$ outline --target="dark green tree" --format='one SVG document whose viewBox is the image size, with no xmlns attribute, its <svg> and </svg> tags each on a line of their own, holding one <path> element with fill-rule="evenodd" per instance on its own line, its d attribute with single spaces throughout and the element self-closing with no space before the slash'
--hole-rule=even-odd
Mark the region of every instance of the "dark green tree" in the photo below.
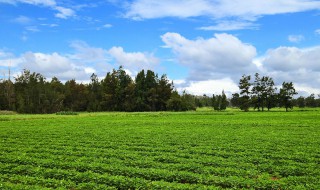
<svg viewBox="0 0 320 190">
<path fill-rule="evenodd" d="M 315 98 L 315 94 L 313 94 L 309 95 L 309 96 L 305 98 L 305 103 L 307 107 L 309 107 L 314 108 L 318 106 L 317 103 L 316 99 Z"/>
<path fill-rule="evenodd" d="M 170 98 L 167 102 L 167 107 L 168 111 L 182 111 L 182 101 L 180 96 L 176 90 L 174 91 L 173 91 Z"/>
<path fill-rule="evenodd" d="M 196 110 L 195 98 L 196 97 L 190 94 L 186 93 L 186 91 L 183 91 L 183 93 L 181 97 L 181 111 Z"/>
<path fill-rule="evenodd" d="M 277 88 L 276 89 L 275 84 L 272 78 L 270 77 L 264 77 L 264 79 L 263 80 L 266 87 L 266 89 L 265 93 L 263 97 L 265 98 L 266 108 L 267 106 L 268 111 L 270 111 L 270 109 L 276 107 L 278 102 L 278 97 L 276 92 Z"/>
<path fill-rule="evenodd" d="M 287 112 L 289 108 L 292 109 L 293 107 L 292 100 L 294 95 L 298 94 L 297 93 L 292 82 L 283 82 L 282 87 L 280 89 L 279 97 L 280 105 L 281 107 L 285 107 L 286 111 Z"/>
<path fill-rule="evenodd" d="M 296 103 L 297 101 L 297 106 L 300 108 L 304 108 L 306 106 L 305 99 L 303 96 L 299 96 L 301 97 L 297 98 Z"/>
<path fill-rule="evenodd" d="M 65 92 L 64 107 L 70 111 L 86 111 L 88 106 L 88 93 L 89 95 L 88 88 L 83 84 L 77 84 L 74 78 L 73 80 L 70 80 L 65 83 Z"/>
<path fill-rule="evenodd" d="M 239 82 L 240 96 L 240 109 L 245 111 L 249 111 L 250 105 L 250 90 L 251 84 L 250 82 L 251 78 L 250 74 L 249 76 L 243 75 Z"/>
<path fill-rule="evenodd" d="M 240 94 L 239 93 L 235 93 L 231 95 L 233 96 L 232 97 L 230 101 L 232 107 L 239 107 L 240 105 Z"/>
</svg>

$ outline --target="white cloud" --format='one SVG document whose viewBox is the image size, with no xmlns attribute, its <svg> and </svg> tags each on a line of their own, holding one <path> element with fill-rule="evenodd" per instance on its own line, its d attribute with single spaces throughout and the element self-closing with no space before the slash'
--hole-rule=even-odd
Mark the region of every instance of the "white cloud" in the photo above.
<svg viewBox="0 0 320 190">
<path fill-rule="evenodd" d="M 289 41 L 293 43 L 298 43 L 304 40 L 305 39 L 303 35 L 289 35 L 288 38 Z"/>
<path fill-rule="evenodd" d="M 318 60 L 320 60 L 320 46 L 311 48 L 301 49 L 294 47 L 281 47 L 274 49 L 268 51 L 264 57 L 262 61 L 263 66 L 267 72 L 267 73 L 271 75 L 280 83 L 284 81 L 291 81 L 300 86 L 312 88 L 319 88 L 320 78 L 320 65 Z"/>
<path fill-rule="evenodd" d="M 30 24 L 33 20 L 31 18 L 24 16 L 20 16 L 18 17 L 14 19 L 13 18 L 13 22 L 14 22 L 24 25 Z"/>
<path fill-rule="evenodd" d="M 241 30 L 244 29 L 257 29 L 258 27 L 258 25 L 251 23 L 253 22 L 243 21 L 229 21 L 223 20 L 225 21 L 218 21 L 217 25 L 211 26 L 202 27 L 198 28 L 201 30 L 205 30 L 222 31 Z"/>
<path fill-rule="evenodd" d="M 91 63 L 107 63 L 110 59 L 109 54 L 108 56 L 108 51 L 104 49 L 90 46 L 86 43 L 82 41 L 73 41 L 70 45 L 76 52 L 70 56 L 72 59 L 77 60 L 80 62 Z"/>
<path fill-rule="evenodd" d="M 312 10 L 320 10 L 320 2 L 316 0 L 269 0 L 265 1 L 249 0 L 173 0 L 164 0 L 160 1 L 156 0 L 135 0 L 129 5 L 125 16 L 134 19 L 150 19 L 166 17 L 177 17 L 184 18 L 202 16 L 206 16 L 214 18 L 218 18 L 237 17 L 246 20 L 253 20 L 260 16 L 287 13 L 291 13 Z"/>
<path fill-rule="evenodd" d="M 125 16 L 130 18 L 137 19 L 149 19 L 165 17 L 179 17 L 183 18 L 199 16 L 204 15 L 209 13 L 208 11 L 209 7 L 211 7 L 210 3 L 204 0 L 164 0 L 160 1 L 154 0 L 138 0 L 133 2 L 129 7 L 129 9 Z"/>
<path fill-rule="evenodd" d="M 269 50 L 265 56 L 264 60 L 263 61 L 263 65 L 268 69 L 274 71 L 284 71 L 282 72 L 291 71 L 296 71 L 300 69 L 304 69 L 312 71 L 316 71 L 320 72 L 320 66 L 319 62 L 320 58 L 320 46 L 315 47 L 306 49 L 301 49 L 294 47 L 281 47 L 274 49 Z"/>
<path fill-rule="evenodd" d="M 230 97 L 232 93 L 237 92 L 239 89 L 237 85 L 234 81 L 229 78 L 222 78 L 224 79 L 215 80 L 197 81 L 193 81 L 186 85 L 188 86 L 182 86 L 183 84 L 181 80 L 175 81 L 174 82 L 174 83 L 177 88 L 178 92 L 183 92 L 184 90 L 188 93 L 201 96 L 201 95 L 205 94 L 209 96 L 213 94 L 217 95 L 222 93 L 222 90 L 224 90 L 226 94 Z"/>
<path fill-rule="evenodd" d="M 65 19 L 75 16 L 75 11 L 69 8 L 61 7 L 63 6 L 58 6 L 56 1 L 54 0 L 0 0 L 0 3 L 7 3 L 15 5 L 15 4 L 22 3 L 38 6 L 50 7 L 52 9 L 59 12 L 54 15 L 58 18 Z"/>
<path fill-rule="evenodd" d="M 27 29 L 25 30 L 32 32 L 40 32 L 39 28 L 36 26 L 28 26 L 24 28 Z"/>
<path fill-rule="evenodd" d="M 159 0 L 133 0 L 132 2 L 128 3 L 126 12 L 124 13 L 124 17 L 135 20 L 154 19 L 168 17 L 186 18 L 201 17 L 207 17 L 214 20 L 230 20 L 228 21 L 221 21 L 216 24 L 217 25 L 200 27 L 200 29 L 207 30 L 225 31 L 245 29 L 256 29 L 258 26 L 252 23 L 262 16 L 271 15 L 300 12 L 314 10 L 320 10 L 320 1 L 316 0 L 266 0 L 262 1 L 256 0 Z"/>
<path fill-rule="evenodd" d="M 0 0 L 0 3 L 7 3 L 12 4 L 23 3 L 35 5 L 50 6 L 54 6 L 56 5 L 56 1 L 54 0 Z"/>
<path fill-rule="evenodd" d="M 149 53 L 135 52 L 130 52 L 130 53 L 123 51 L 125 50 L 121 47 L 113 47 L 107 52 L 114 58 L 116 62 L 120 67 L 121 64 L 125 68 L 129 70 L 133 73 L 136 73 L 143 69 L 154 69 L 159 63 L 159 59 L 154 56 L 154 55 Z"/>
<path fill-rule="evenodd" d="M 21 59 L 17 58 L 15 58 L 15 56 L 11 53 L 0 49 L 0 66 L 3 67 L 16 67 L 20 62 L 21 64 Z"/>
<path fill-rule="evenodd" d="M 110 24 L 106 24 L 102 26 L 104 27 L 102 28 L 110 28 L 114 26 Z"/>
<path fill-rule="evenodd" d="M 82 41 L 74 41 L 69 46 L 75 50 L 72 54 L 62 54 L 56 53 L 26 52 L 19 57 L 0 49 L 0 67 L 7 68 L 9 64 L 16 70 L 27 69 L 33 72 L 40 73 L 46 77 L 51 78 L 54 76 L 58 77 L 62 81 L 73 79 L 73 78 L 82 81 L 88 80 L 91 74 L 94 73 L 100 76 L 104 77 L 106 73 L 123 64 L 125 71 L 134 75 L 142 69 L 154 69 L 159 63 L 159 59 L 150 53 L 134 52 L 125 52 L 122 47 L 113 47 L 108 50 L 101 48 L 93 47 Z M 111 64 L 113 62 L 116 64 Z"/>
<path fill-rule="evenodd" d="M 55 15 L 57 18 L 66 19 L 70 17 L 76 16 L 75 15 L 75 11 L 71 10 L 73 9 L 66 8 L 59 6 L 55 6 L 54 9 L 58 11 L 60 11 L 56 14 Z"/>
<path fill-rule="evenodd" d="M 315 30 L 315 33 L 318 35 L 320 35 L 320 29 Z"/>
<path fill-rule="evenodd" d="M 189 40 L 177 33 L 166 33 L 161 37 L 167 48 L 171 48 L 176 56 L 179 63 L 185 66 L 190 70 L 188 80 L 193 81 L 198 81 L 218 79 L 224 78 L 231 75 L 235 78 L 239 78 L 242 74 L 250 72 L 257 69 L 256 65 L 252 61 L 256 55 L 256 51 L 255 47 L 244 43 L 234 36 L 227 34 L 215 34 L 214 38 L 207 39 L 199 38 L 195 40 Z"/>
</svg>

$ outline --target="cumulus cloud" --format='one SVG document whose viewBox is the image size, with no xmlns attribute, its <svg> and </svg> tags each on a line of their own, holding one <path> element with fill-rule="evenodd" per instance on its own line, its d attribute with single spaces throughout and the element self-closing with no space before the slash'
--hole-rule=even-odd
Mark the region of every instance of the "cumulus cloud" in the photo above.
<svg viewBox="0 0 320 190">
<path fill-rule="evenodd" d="M 65 19 L 66 19 L 70 17 L 76 16 L 75 15 L 75 11 L 71 9 L 59 6 L 55 6 L 54 9 L 58 11 L 60 11 L 54 15 L 58 18 Z"/>
<path fill-rule="evenodd" d="M 87 79 L 89 74 L 93 74 L 91 73 L 87 73 L 86 70 L 87 68 L 84 66 L 79 66 L 74 62 L 72 60 L 65 56 L 63 56 L 57 53 L 48 54 L 28 52 L 22 55 L 23 61 L 21 66 L 26 69 L 43 74 L 44 76 L 51 77 L 55 76 L 62 80 L 68 80 L 74 78 L 81 80 L 86 79 Z"/>
<path fill-rule="evenodd" d="M 294 47 L 281 47 L 274 49 L 269 50 L 267 53 L 263 62 L 264 66 L 265 67 L 269 70 L 274 71 L 295 71 L 303 69 L 320 72 L 320 66 L 319 62 L 320 58 L 320 46 L 317 46 L 319 47 L 315 47 L 306 49 L 301 49 Z"/>
<path fill-rule="evenodd" d="M 160 60 L 150 53 L 134 52 L 125 52 L 123 48 L 121 47 L 112 47 L 108 52 L 115 60 L 118 65 L 121 65 L 132 72 L 132 73 L 136 73 L 143 69 L 153 69 L 159 64 Z"/>
<path fill-rule="evenodd" d="M 52 53 L 30 52 L 26 52 L 19 57 L 0 49 L 0 69 L 2 66 L 5 70 L 9 65 L 16 70 L 27 69 L 33 72 L 41 73 L 46 77 L 50 78 L 54 76 L 58 77 L 61 80 L 65 80 L 76 79 L 82 81 L 88 80 L 91 74 L 94 73 L 101 77 L 104 77 L 106 73 L 121 65 L 125 68 L 127 72 L 134 75 L 142 69 L 150 69 L 154 70 L 159 63 L 161 61 L 151 53 L 135 52 L 125 52 L 122 47 L 113 47 L 108 50 L 101 48 L 93 47 L 82 41 L 74 41 L 70 43 L 70 47 L 74 50 L 71 54 L 61 54 L 56 52 Z"/>
<path fill-rule="evenodd" d="M 108 51 L 102 48 L 93 47 L 87 44 L 86 42 L 82 41 L 72 41 L 70 45 L 75 51 L 76 52 L 72 55 L 70 55 L 71 58 L 77 60 L 88 63 L 96 63 L 107 62 L 111 59 L 110 58 L 108 54 Z"/>
<path fill-rule="evenodd" d="M 198 81 L 218 79 L 224 78 L 231 75 L 237 78 L 243 74 L 256 70 L 256 65 L 252 61 L 257 54 L 254 46 L 244 43 L 234 36 L 227 34 L 215 34 L 214 38 L 207 39 L 199 38 L 195 40 L 189 40 L 177 33 L 167 33 L 162 36 L 163 43 L 164 41 L 166 47 L 171 49 L 177 57 L 179 63 L 188 67 L 190 71 L 188 79 L 192 81 Z"/>
<path fill-rule="evenodd" d="M 303 35 L 289 35 L 288 38 L 289 41 L 293 43 L 298 43 L 304 40 L 305 39 Z"/>
<path fill-rule="evenodd" d="M 202 16 L 207 16 L 215 18 L 238 17 L 248 20 L 261 16 L 285 13 L 290 13 L 311 10 L 316 10 L 320 9 L 320 2 L 315 0 L 270 0 L 266 1 L 246 0 L 232 0 L 228 1 L 222 0 L 164 0 L 160 1 L 156 0 L 134 0 L 128 7 L 126 14 L 127 17 L 138 19 L 150 19 L 166 17 L 179 17 L 184 18 Z"/>
<path fill-rule="evenodd" d="M 320 46 L 315 47 L 303 49 L 293 47 L 281 47 L 274 49 L 269 50 L 264 57 L 262 61 L 262 64 L 266 71 L 275 78 L 279 82 L 288 81 L 292 81 L 299 86 L 305 88 L 318 88 L 320 81 L 320 65 L 318 61 L 320 58 Z"/>
<path fill-rule="evenodd" d="M 196 81 L 188 82 L 183 80 L 173 81 L 178 91 L 181 92 L 185 91 L 188 93 L 201 96 L 201 95 L 205 94 L 209 96 L 213 94 L 221 94 L 223 89 L 224 90 L 227 96 L 231 98 L 232 93 L 237 92 L 239 89 L 237 85 L 234 81 L 229 78 L 225 78 L 217 80 Z"/>
</svg>

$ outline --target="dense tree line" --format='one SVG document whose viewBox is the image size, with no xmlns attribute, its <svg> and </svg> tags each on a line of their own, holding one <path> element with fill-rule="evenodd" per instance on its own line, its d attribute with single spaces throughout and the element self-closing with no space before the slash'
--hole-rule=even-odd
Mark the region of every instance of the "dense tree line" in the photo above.
<svg viewBox="0 0 320 190">
<path fill-rule="evenodd" d="M 89 84 L 77 83 L 75 79 L 69 80 L 63 84 L 58 78 L 54 77 L 49 81 L 39 73 L 32 72 L 25 70 L 12 81 L 10 79 L 6 80 L 0 80 L 0 110 L 9 110 L 16 111 L 20 113 L 55 113 L 61 111 L 87 111 L 91 112 L 108 111 L 126 111 L 131 112 L 135 111 L 139 112 L 146 111 L 181 111 L 194 110 L 198 107 L 210 107 L 215 110 L 219 111 L 224 110 L 229 106 L 238 107 L 242 110 L 247 111 L 252 107 L 259 111 L 269 110 L 275 107 L 284 107 L 287 111 L 294 106 L 302 107 L 320 107 L 320 94 L 318 100 L 313 93 L 306 98 L 301 96 L 295 100 L 293 96 L 297 94 L 292 82 L 283 82 L 281 87 L 278 91 L 272 78 L 267 76 L 260 76 L 257 72 L 253 81 L 251 81 L 251 76 L 243 75 L 239 82 L 240 93 L 232 94 L 232 98 L 228 100 L 224 90 L 220 95 L 204 96 L 197 96 L 186 93 L 185 90 L 181 95 L 176 91 L 172 82 L 170 82 L 165 74 L 160 77 L 151 70 L 140 71 L 133 80 L 125 71 L 121 66 L 119 69 L 107 73 L 104 79 L 99 80 L 96 74 L 91 75 Z"/>
<path fill-rule="evenodd" d="M 181 111 L 195 109 L 194 105 L 188 105 L 191 96 L 187 94 L 179 95 L 174 89 L 173 83 L 169 81 L 165 74 L 158 78 L 157 74 L 150 70 L 145 71 L 143 70 L 138 73 L 134 80 L 128 75 L 121 66 L 119 69 L 108 72 L 104 79 L 99 80 L 96 74 L 91 75 L 89 84 L 76 83 L 75 79 L 66 81 L 64 84 L 55 77 L 48 81 L 41 74 L 24 70 L 20 75 L 16 77 L 14 83 L 10 80 L 4 80 L 0 81 L 0 109 L 16 111 L 20 113 L 53 113 L 61 111 L 88 111 L 92 112 L 103 111 L 163 111 L 170 110 Z"/>
<path fill-rule="evenodd" d="M 297 93 L 292 82 L 283 82 L 278 93 L 274 82 L 272 78 L 268 76 L 264 76 L 260 77 L 261 76 L 256 72 L 254 82 L 251 82 L 251 76 L 243 75 L 239 82 L 240 93 L 233 94 L 230 103 L 235 107 L 239 107 L 241 110 L 248 111 L 251 106 L 259 111 L 263 111 L 266 109 L 270 110 L 275 107 L 284 107 L 288 112 L 288 109 L 292 109 L 295 101 L 293 97 Z"/>
</svg>

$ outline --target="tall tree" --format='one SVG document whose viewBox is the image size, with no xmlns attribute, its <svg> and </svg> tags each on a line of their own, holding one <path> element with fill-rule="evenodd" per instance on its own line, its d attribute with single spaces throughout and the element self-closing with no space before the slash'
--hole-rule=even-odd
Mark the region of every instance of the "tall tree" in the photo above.
<svg viewBox="0 0 320 190">
<path fill-rule="evenodd" d="M 227 97 L 223 89 L 221 97 L 221 101 L 220 110 L 226 110 L 227 107 L 229 103 L 227 99 Z"/>
<path fill-rule="evenodd" d="M 229 103 L 225 94 L 224 90 L 223 90 L 221 95 L 219 95 L 215 96 L 214 108 L 214 110 L 220 111 L 225 110 L 226 110 L 227 107 Z"/>
<path fill-rule="evenodd" d="M 137 75 L 135 79 L 135 111 L 142 111 L 146 110 L 148 106 L 146 101 L 147 97 L 146 90 L 147 92 L 146 83 L 146 79 L 144 70 L 141 70 Z"/>
<path fill-rule="evenodd" d="M 251 84 L 250 82 L 251 78 L 250 74 L 249 76 L 243 75 L 239 82 L 240 96 L 240 109 L 245 111 L 249 111 L 250 105 L 250 90 Z"/>
<path fill-rule="evenodd" d="M 260 77 L 258 73 L 255 74 L 255 79 L 253 83 L 252 92 L 252 100 L 253 100 L 252 102 L 254 106 L 254 108 L 257 108 L 259 112 L 260 110 L 260 108 L 263 107 L 263 92 L 262 79 Z"/>
<path fill-rule="evenodd" d="M 276 91 L 277 89 L 273 80 L 271 77 L 264 77 L 264 79 L 263 80 L 266 87 L 265 95 L 264 96 L 266 104 L 268 111 L 270 111 L 270 109 L 277 106 L 277 101 L 278 103 Z"/>
<path fill-rule="evenodd" d="M 71 111 L 85 111 L 87 110 L 88 102 L 88 93 L 89 95 L 88 88 L 83 84 L 77 84 L 75 80 L 76 79 L 74 79 L 67 81 L 65 84 L 65 93 L 64 106 Z"/>
<path fill-rule="evenodd" d="M 88 106 L 87 111 L 92 111 L 94 112 L 99 111 L 101 110 L 100 103 L 102 99 L 102 95 L 100 82 L 96 74 L 93 73 L 90 78 L 90 82 L 88 86 Z"/>
<path fill-rule="evenodd" d="M 169 81 L 166 75 L 162 75 L 159 81 L 158 82 L 157 88 L 158 98 L 157 106 L 156 110 L 161 111 L 165 111 L 166 109 L 166 102 L 170 99 L 172 92 L 173 88 L 173 84 L 169 82 Z"/>
<path fill-rule="evenodd" d="M 239 93 L 235 93 L 231 95 L 233 96 L 232 97 L 230 101 L 232 107 L 239 107 L 240 105 L 240 94 Z"/>
<path fill-rule="evenodd" d="M 16 106 L 17 111 L 21 113 L 42 113 L 44 104 L 43 103 L 46 99 L 45 82 L 46 84 L 45 79 L 41 74 L 33 72 L 32 74 L 29 70 L 23 70 L 23 72 L 15 78 L 15 93 L 17 97 Z"/>
<path fill-rule="evenodd" d="M 190 94 L 186 93 L 186 91 L 183 91 L 181 98 L 181 111 L 196 110 L 195 98 L 196 97 Z"/>
<path fill-rule="evenodd" d="M 285 107 L 286 111 L 287 112 L 290 107 L 291 110 L 293 106 L 292 102 L 293 96 L 297 94 L 297 93 L 292 82 L 283 82 L 282 87 L 280 89 L 279 97 L 280 101 L 280 105 L 283 107 Z"/>
<path fill-rule="evenodd" d="M 182 101 L 180 96 L 176 90 L 174 91 L 173 91 L 170 98 L 167 102 L 167 109 L 170 111 L 182 111 Z"/>
</svg>

